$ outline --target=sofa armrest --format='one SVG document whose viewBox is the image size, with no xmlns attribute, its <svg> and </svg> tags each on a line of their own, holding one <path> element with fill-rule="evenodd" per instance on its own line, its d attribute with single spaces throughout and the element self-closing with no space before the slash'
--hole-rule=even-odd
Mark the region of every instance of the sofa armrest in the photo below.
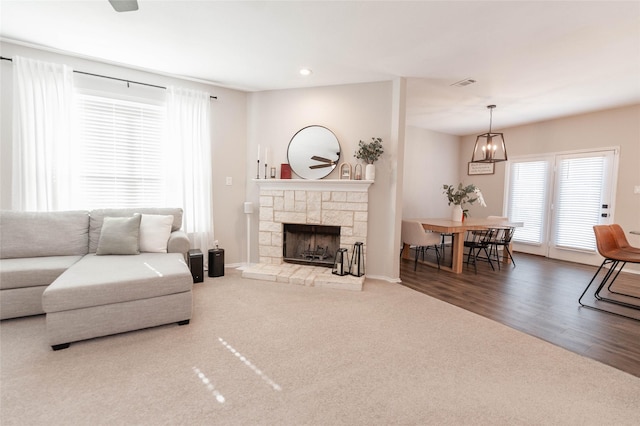
<svg viewBox="0 0 640 426">
<path fill-rule="evenodd" d="M 168 253 L 181 253 L 186 255 L 190 248 L 190 243 L 187 234 L 181 230 L 171 232 L 168 242 L 167 249 Z"/>
</svg>

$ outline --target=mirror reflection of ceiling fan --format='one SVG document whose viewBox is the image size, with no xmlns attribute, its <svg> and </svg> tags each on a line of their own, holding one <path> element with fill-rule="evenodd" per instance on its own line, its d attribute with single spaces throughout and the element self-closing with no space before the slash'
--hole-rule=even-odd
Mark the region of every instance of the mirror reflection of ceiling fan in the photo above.
<svg viewBox="0 0 640 426">
<path fill-rule="evenodd" d="M 311 169 L 316 169 L 330 167 L 335 167 L 336 163 L 335 161 L 322 157 L 316 156 L 312 156 L 311 159 L 317 161 L 324 163 L 325 164 L 318 164 L 310 166 L 308 167 Z"/>
<path fill-rule="evenodd" d="M 116 12 L 123 12 L 134 11 L 138 10 L 138 5 L 137 0 L 108 0 Z"/>
</svg>

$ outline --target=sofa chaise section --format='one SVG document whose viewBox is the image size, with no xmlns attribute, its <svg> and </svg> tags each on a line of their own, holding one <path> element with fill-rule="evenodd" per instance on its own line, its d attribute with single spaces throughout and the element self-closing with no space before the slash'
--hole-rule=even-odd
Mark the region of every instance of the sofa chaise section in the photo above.
<svg viewBox="0 0 640 426">
<path fill-rule="evenodd" d="M 192 313 L 192 277 L 181 253 L 142 253 L 138 255 L 119 255 L 101 256 L 89 254 L 68 269 L 45 290 L 43 296 L 43 307 L 47 314 L 46 319 L 48 342 L 55 350 L 67 347 L 69 343 L 81 340 L 171 323 L 188 324 Z"/>
</svg>

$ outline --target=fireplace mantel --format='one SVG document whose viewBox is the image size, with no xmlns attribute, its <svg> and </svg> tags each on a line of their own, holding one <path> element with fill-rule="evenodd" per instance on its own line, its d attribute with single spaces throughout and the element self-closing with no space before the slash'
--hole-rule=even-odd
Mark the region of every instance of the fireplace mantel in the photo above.
<svg viewBox="0 0 640 426">
<path fill-rule="evenodd" d="M 253 179 L 261 189 L 270 190 L 301 190 L 324 191 L 359 191 L 368 190 L 369 186 L 375 182 L 371 180 L 357 180 L 321 179 L 317 180 L 297 179 Z"/>
</svg>

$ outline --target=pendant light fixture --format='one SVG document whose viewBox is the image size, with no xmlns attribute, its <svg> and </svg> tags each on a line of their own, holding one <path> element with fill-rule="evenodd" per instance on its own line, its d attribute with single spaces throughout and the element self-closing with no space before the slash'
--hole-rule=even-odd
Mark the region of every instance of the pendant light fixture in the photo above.
<svg viewBox="0 0 640 426">
<path fill-rule="evenodd" d="M 488 105 L 487 107 L 490 111 L 490 123 L 489 132 L 477 136 L 471 162 L 474 163 L 492 163 L 506 161 L 507 159 L 507 155 L 503 133 L 494 133 L 491 131 L 492 123 L 492 112 L 496 105 Z"/>
</svg>

